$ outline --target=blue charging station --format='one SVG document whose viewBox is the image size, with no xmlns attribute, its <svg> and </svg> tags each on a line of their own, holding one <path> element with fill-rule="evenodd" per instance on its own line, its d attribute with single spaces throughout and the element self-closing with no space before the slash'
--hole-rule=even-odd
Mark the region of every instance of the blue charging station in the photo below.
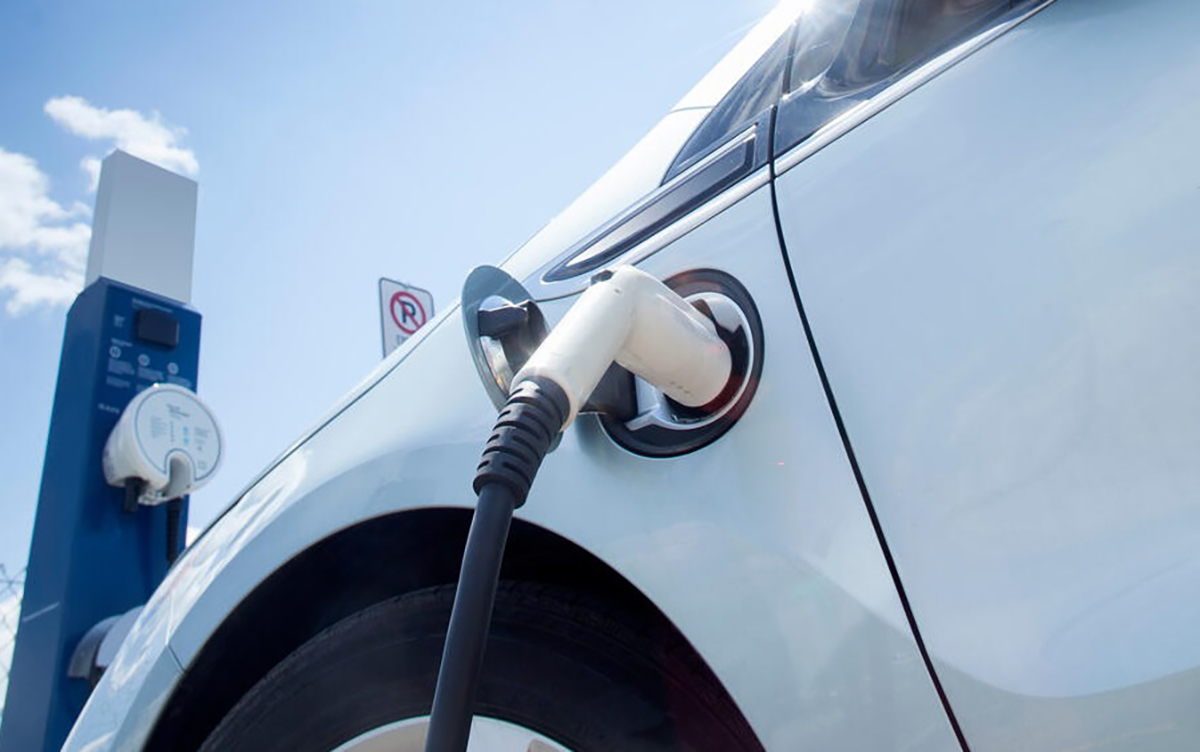
<svg viewBox="0 0 1200 752">
<path fill-rule="evenodd" d="M 89 679 L 68 676 L 68 666 L 83 637 L 98 623 L 145 603 L 169 569 L 167 505 L 137 507 L 127 512 L 125 489 L 107 484 L 101 460 L 106 441 L 127 404 L 141 391 L 157 383 L 196 389 L 202 316 L 189 306 L 197 184 L 118 151 L 104 161 L 94 221 L 87 284 L 68 313 L 20 619 L 0 737 L 0 752 L 59 750 L 91 691 Z M 186 528 L 186 502 L 178 526 Z M 172 539 L 183 541 L 183 528 Z"/>
</svg>

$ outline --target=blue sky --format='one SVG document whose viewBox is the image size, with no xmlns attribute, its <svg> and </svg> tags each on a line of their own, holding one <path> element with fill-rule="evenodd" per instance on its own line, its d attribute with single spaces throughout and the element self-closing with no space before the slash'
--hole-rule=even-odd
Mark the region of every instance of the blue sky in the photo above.
<svg viewBox="0 0 1200 752">
<path fill-rule="evenodd" d="M 193 498 L 193 522 L 206 523 L 264 466 L 380 360 L 377 278 L 388 275 L 430 289 L 440 309 L 454 298 L 471 267 L 498 262 L 605 171 L 774 4 L 769 0 L 524 0 L 501 3 L 427 3 L 350 0 L 342 3 L 132 2 L 110 4 L 12 0 L 0 8 L 0 422 L 0 559 L 12 572 L 25 566 L 69 292 L 93 195 L 87 165 L 118 145 L 197 179 L 200 185 L 193 304 L 205 316 L 199 391 L 221 420 L 229 450 L 220 476 Z"/>
</svg>

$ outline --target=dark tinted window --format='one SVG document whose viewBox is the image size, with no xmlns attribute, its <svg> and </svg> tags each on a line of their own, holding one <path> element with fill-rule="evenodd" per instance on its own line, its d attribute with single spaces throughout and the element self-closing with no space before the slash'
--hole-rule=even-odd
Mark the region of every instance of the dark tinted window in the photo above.
<svg viewBox="0 0 1200 752">
<path fill-rule="evenodd" d="M 861 0 L 827 0 L 817 4 L 798 21 L 794 52 L 788 79 L 788 91 L 795 91 L 810 87 L 824 78 L 832 65 L 842 54 L 848 34 L 862 4 Z"/>
<path fill-rule="evenodd" d="M 684 145 L 666 175 L 666 179 L 673 177 L 702 155 L 752 123 L 782 95 L 784 73 L 790 44 L 791 32 L 787 32 L 769 50 L 718 103 Z"/>
<path fill-rule="evenodd" d="M 777 153 L 802 141 L 824 125 L 900 76 L 982 31 L 1017 6 L 1030 5 L 1034 0 L 816 0 L 798 21 L 796 39 L 786 83 L 788 95 L 780 115 L 775 148 Z"/>
<path fill-rule="evenodd" d="M 901 6 L 896 19 L 896 33 L 884 56 L 888 64 L 895 69 L 905 69 L 921 63 L 952 47 L 984 22 L 1012 6 L 1009 0 L 911 0 Z"/>
<path fill-rule="evenodd" d="M 855 45 L 846 47 L 841 71 L 845 78 L 843 85 L 858 86 L 874 83 L 924 63 L 962 41 L 985 21 L 1012 8 L 1010 0 L 891 0 L 887 2 L 863 3 L 865 12 L 857 23 L 860 27 L 854 37 Z"/>
</svg>

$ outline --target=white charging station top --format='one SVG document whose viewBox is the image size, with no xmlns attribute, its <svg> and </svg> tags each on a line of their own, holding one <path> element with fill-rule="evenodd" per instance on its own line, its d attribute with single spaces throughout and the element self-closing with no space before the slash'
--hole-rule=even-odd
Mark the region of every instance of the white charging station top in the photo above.
<svg viewBox="0 0 1200 752">
<path fill-rule="evenodd" d="M 184 303 L 191 301 L 195 228 L 198 186 L 196 182 L 117 150 L 103 161 L 96 201 L 86 274 L 86 285 L 102 276 Z"/>
</svg>

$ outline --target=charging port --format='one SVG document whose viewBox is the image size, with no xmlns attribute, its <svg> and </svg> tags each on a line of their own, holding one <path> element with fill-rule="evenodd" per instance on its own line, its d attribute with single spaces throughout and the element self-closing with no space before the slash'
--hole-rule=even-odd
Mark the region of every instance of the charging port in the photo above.
<svg viewBox="0 0 1200 752">
<path fill-rule="evenodd" d="M 599 420 L 613 440 L 630 451 L 651 457 L 671 457 L 694 451 L 714 441 L 730 429 L 744 413 L 755 393 L 763 365 L 763 330 L 757 309 L 747 290 L 733 277 L 717 270 L 703 269 L 690 271 L 665 280 L 665 284 L 700 311 L 715 324 L 718 335 L 729 349 L 732 369 L 729 381 L 717 398 L 700 407 L 689 407 L 672 400 L 660 390 L 640 378 L 634 379 L 635 403 L 632 416 L 602 413 Z"/>
</svg>

